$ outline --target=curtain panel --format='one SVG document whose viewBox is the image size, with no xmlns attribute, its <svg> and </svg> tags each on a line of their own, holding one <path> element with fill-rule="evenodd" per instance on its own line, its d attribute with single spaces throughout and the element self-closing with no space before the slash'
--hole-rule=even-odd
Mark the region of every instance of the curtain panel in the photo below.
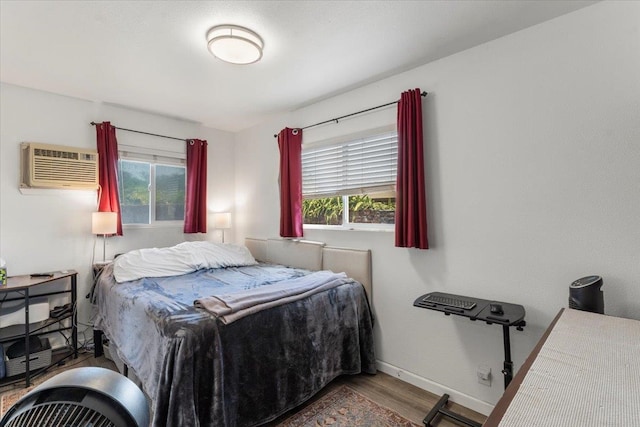
<svg viewBox="0 0 640 427">
<path fill-rule="evenodd" d="M 285 128 L 278 135 L 278 143 L 280 154 L 280 168 L 279 172 L 280 196 L 280 237 L 303 237 L 302 194 L 302 168 L 301 161 L 302 129 L 295 129 Z"/>
<path fill-rule="evenodd" d="M 117 230 L 116 235 L 123 236 L 122 223 L 118 186 L 118 148 L 116 136 L 116 128 L 107 121 L 95 125 L 99 168 L 99 184 L 101 188 L 99 192 L 98 212 L 113 212 L 117 213 Z"/>
<path fill-rule="evenodd" d="M 186 160 L 187 178 L 185 200 L 185 208 L 184 233 L 188 234 L 195 233 L 207 233 L 207 208 L 206 204 L 207 196 L 207 141 L 196 139 L 191 139 L 186 141 Z"/>
<path fill-rule="evenodd" d="M 402 93 L 398 106 L 397 117 L 398 143 L 398 160 L 396 192 L 395 247 L 413 247 L 421 249 L 428 249 L 427 226 L 427 211 L 424 166 L 422 104 L 421 90 L 416 88 Z"/>
</svg>

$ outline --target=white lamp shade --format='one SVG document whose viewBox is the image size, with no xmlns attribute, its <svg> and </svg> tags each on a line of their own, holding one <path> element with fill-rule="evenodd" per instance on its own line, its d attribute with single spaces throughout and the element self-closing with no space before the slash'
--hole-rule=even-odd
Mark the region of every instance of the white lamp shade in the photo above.
<svg viewBox="0 0 640 427">
<path fill-rule="evenodd" d="M 231 227 L 231 213 L 213 213 L 214 228 L 219 229 L 230 229 Z"/>
<path fill-rule="evenodd" d="M 113 212 L 92 212 L 92 234 L 104 235 L 115 234 L 117 231 L 117 213 Z"/>
</svg>

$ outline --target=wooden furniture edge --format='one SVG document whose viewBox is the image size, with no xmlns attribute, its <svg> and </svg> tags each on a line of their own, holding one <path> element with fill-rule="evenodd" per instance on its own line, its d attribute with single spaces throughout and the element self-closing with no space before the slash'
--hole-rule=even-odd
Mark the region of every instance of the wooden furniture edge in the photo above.
<svg viewBox="0 0 640 427">
<path fill-rule="evenodd" d="M 507 388 L 489 416 L 482 427 L 497 427 L 518 390 L 521 384 L 551 332 L 565 309 L 563 307 L 555 317 L 534 348 L 521 367 L 516 375 Z"/>
<path fill-rule="evenodd" d="M 50 277 L 33 277 L 29 274 L 13 276 L 7 277 L 7 284 L 0 286 L 0 292 L 4 293 L 8 293 L 16 291 L 20 291 L 33 286 L 38 286 L 50 282 L 71 277 L 78 274 L 78 272 L 74 270 L 65 270 L 65 272 L 59 271 L 51 272 L 52 276 Z"/>
</svg>

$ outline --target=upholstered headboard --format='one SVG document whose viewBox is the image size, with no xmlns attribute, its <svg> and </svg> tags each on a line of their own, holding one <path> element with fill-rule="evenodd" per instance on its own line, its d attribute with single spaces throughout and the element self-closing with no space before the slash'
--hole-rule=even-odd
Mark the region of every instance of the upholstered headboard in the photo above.
<svg viewBox="0 0 640 427">
<path fill-rule="evenodd" d="M 266 239 L 246 238 L 245 244 L 256 260 L 311 270 L 330 270 L 336 272 L 344 272 L 349 276 L 361 283 L 364 287 L 370 302 L 372 301 L 371 251 L 367 250 L 331 247 L 319 242 L 300 240 L 277 239 L 273 238 Z"/>
</svg>

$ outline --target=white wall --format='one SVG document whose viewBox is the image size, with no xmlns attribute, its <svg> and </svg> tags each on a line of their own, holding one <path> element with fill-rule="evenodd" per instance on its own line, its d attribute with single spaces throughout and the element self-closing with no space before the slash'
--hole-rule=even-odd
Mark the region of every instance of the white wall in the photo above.
<svg viewBox="0 0 640 427">
<path fill-rule="evenodd" d="M 486 413 L 502 394 L 502 328 L 411 307 L 415 297 L 436 290 L 525 305 L 527 326 L 523 332 L 511 331 L 513 358 L 517 370 L 560 308 L 567 306 L 568 286 L 574 279 L 593 274 L 603 275 L 606 313 L 640 320 L 640 2 L 604 2 L 308 107 L 236 135 L 237 241 L 247 236 L 268 237 L 278 236 L 278 150 L 273 134 L 285 127 L 303 126 L 397 99 L 402 91 L 416 86 L 430 93 L 423 102 L 430 251 L 394 248 L 392 233 L 307 230 L 304 237 L 337 245 L 372 249 L 377 356 L 381 368 L 435 392 L 448 391 L 456 401 Z M 394 122 L 396 112 L 393 108 L 305 131 L 304 141 L 308 142 Z M 476 382 L 476 366 L 489 364 L 495 377 L 490 389 Z"/>
<path fill-rule="evenodd" d="M 96 191 L 60 190 L 38 190 L 27 196 L 19 192 L 19 146 L 22 141 L 37 142 L 96 149 L 95 129 L 89 122 L 111 121 L 115 126 L 184 138 L 199 138 L 208 140 L 208 206 L 211 211 L 232 209 L 234 197 L 234 164 L 228 160 L 234 157 L 233 134 L 201 126 L 195 123 L 57 95 L 2 83 L 0 92 L 0 256 L 7 261 L 9 276 L 56 270 L 78 270 L 79 319 L 86 323 L 90 315 L 85 297 L 90 288 L 93 247 L 96 242 L 95 260 L 102 260 L 102 241 L 91 234 L 91 212 L 96 211 Z M 188 239 L 205 239 L 218 240 L 220 236 L 213 231 L 204 235 L 184 235 L 181 226 L 159 228 L 124 228 L 124 236 L 107 239 L 107 258 L 112 258 L 114 254 L 137 248 L 170 246 Z M 122 144 L 144 141 L 154 144 L 180 144 L 181 142 L 121 131 L 117 131 L 118 141 Z"/>
</svg>

